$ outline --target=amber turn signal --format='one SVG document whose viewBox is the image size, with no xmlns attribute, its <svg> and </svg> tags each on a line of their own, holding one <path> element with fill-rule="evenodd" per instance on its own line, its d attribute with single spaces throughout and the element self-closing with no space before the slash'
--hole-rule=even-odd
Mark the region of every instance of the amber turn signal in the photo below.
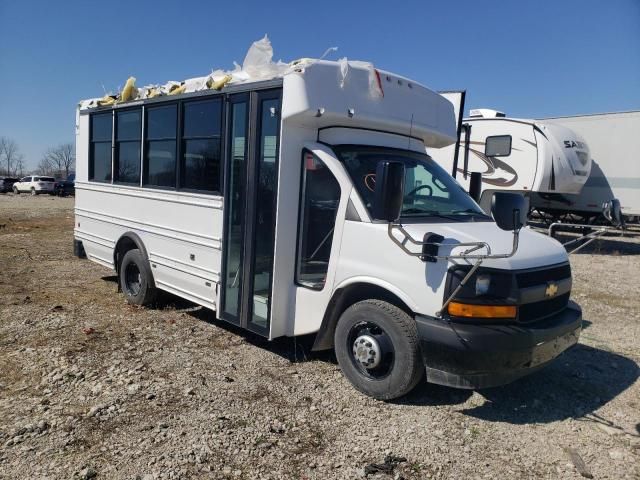
<svg viewBox="0 0 640 480">
<path fill-rule="evenodd" d="M 449 315 L 457 317 L 478 318 L 516 318 L 517 309 L 516 306 L 502 305 L 479 305 L 467 304 L 455 302 L 451 302 L 448 306 L 448 311 Z"/>
</svg>

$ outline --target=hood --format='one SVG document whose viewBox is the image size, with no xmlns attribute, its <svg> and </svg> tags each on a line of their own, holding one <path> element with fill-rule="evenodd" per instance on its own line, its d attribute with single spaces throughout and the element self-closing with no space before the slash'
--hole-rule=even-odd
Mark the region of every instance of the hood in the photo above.
<svg viewBox="0 0 640 480">
<path fill-rule="evenodd" d="M 494 222 L 458 222 L 454 223 L 417 224 L 403 225 L 406 231 L 410 233 L 414 239 L 422 239 L 426 233 L 430 232 L 444 236 L 444 244 L 452 245 L 451 249 L 443 246 L 440 250 L 440 254 L 460 253 L 469 247 L 462 247 L 457 248 L 453 246 L 459 243 L 479 242 L 483 241 L 489 244 L 492 254 L 507 254 L 511 252 L 513 243 L 513 234 L 500 229 Z M 525 227 L 520 232 L 518 249 L 513 257 L 500 259 L 488 259 L 483 261 L 483 267 L 511 270 L 526 269 L 561 263 L 568 261 L 568 255 L 560 243 L 550 237 Z M 476 253 L 486 253 L 486 249 L 479 249 Z M 464 263 L 464 260 L 453 260 L 457 263 Z M 469 264 L 474 262 L 470 259 Z"/>
</svg>

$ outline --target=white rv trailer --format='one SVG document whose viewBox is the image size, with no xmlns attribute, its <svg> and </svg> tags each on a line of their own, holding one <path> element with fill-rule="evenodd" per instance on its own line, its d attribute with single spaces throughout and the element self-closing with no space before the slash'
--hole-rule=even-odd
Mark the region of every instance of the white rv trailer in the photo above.
<svg viewBox="0 0 640 480">
<path fill-rule="evenodd" d="M 521 195 L 495 197 L 493 221 L 448 174 L 425 154 L 425 146 L 439 148 L 456 141 L 453 108 L 446 99 L 411 80 L 358 63 L 350 64 L 346 76 L 343 62 L 316 61 L 271 81 L 239 83 L 226 88 L 78 110 L 74 252 L 117 271 L 119 284 L 129 303 L 150 304 L 157 290 L 167 291 L 215 311 L 216 317 L 270 338 L 315 334 L 314 349 L 334 348 L 342 371 L 357 389 L 380 400 L 394 398 L 409 392 L 426 374 L 427 381 L 464 388 L 483 387 L 507 383 L 539 368 L 577 342 L 581 326 L 581 309 L 569 299 L 572 279 L 567 254 L 557 241 L 522 227 L 526 206 Z"/>
<path fill-rule="evenodd" d="M 537 198 L 534 203 L 540 210 L 558 215 L 569 213 L 591 220 L 601 217 L 603 204 L 615 198 L 620 201 L 622 214 L 630 221 L 637 222 L 640 217 L 640 134 L 640 111 L 621 112 L 547 118 L 538 120 L 547 124 L 570 129 L 580 135 L 588 143 L 592 159 L 591 173 L 579 194 L 565 195 L 561 198 Z"/>
<path fill-rule="evenodd" d="M 480 204 L 488 212 L 493 191 L 517 191 L 529 196 L 532 192 L 547 198 L 567 194 L 578 194 L 590 174 L 591 160 L 587 144 L 581 136 L 567 127 L 538 120 L 508 118 L 503 112 L 487 109 L 472 109 L 469 117 L 464 120 L 456 166 L 453 146 L 437 149 L 428 149 L 429 155 L 454 176 L 468 190 L 471 172 L 481 172 L 482 177 Z"/>
</svg>

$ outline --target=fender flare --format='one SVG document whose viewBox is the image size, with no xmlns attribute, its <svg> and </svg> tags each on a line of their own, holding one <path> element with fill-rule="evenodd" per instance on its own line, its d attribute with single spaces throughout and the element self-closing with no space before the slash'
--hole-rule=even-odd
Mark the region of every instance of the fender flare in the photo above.
<svg viewBox="0 0 640 480">
<path fill-rule="evenodd" d="M 119 248 L 124 242 L 129 241 L 133 242 L 135 244 L 136 248 L 140 250 L 148 263 L 149 260 L 148 254 L 144 244 L 140 237 L 134 232 L 128 231 L 121 235 L 115 245 L 113 252 L 114 269 L 118 272 L 118 267 L 119 263 L 118 258 L 118 254 Z"/>
<path fill-rule="evenodd" d="M 389 302 L 403 309 L 413 317 L 417 308 L 407 294 L 389 283 L 374 277 L 360 276 L 346 279 L 334 288 L 319 329 L 315 337 L 312 349 L 314 351 L 329 349 L 333 347 L 333 338 L 336 325 L 342 312 L 352 304 L 367 298 L 375 298 Z M 350 291 L 350 287 L 355 289 L 362 288 L 363 290 L 354 294 Z M 371 289 L 371 294 L 365 293 L 367 289 Z"/>
</svg>

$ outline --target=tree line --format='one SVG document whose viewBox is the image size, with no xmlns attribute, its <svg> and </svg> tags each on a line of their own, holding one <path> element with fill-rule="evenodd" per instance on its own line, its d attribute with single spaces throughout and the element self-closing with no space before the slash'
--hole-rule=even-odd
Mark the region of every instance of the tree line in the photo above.
<svg viewBox="0 0 640 480">
<path fill-rule="evenodd" d="M 22 176 L 25 168 L 24 155 L 19 151 L 19 147 L 16 141 L 7 137 L 0 137 L 0 173 L 7 176 Z"/>
<path fill-rule="evenodd" d="M 66 143 L 53 147 L 47 149 L 37 166 L 37 170 L 27 171 L 24 156 L 20 151 L 18 143 L 14 140 L 10 138 L 0 136 L 0 175 L 20 177 L 30 173 L 50 176 L 54 176 L 58 178 L 67 178 L 70 172 L 75 169 L 75 146 L 71 143 Z"/>
</svg>

